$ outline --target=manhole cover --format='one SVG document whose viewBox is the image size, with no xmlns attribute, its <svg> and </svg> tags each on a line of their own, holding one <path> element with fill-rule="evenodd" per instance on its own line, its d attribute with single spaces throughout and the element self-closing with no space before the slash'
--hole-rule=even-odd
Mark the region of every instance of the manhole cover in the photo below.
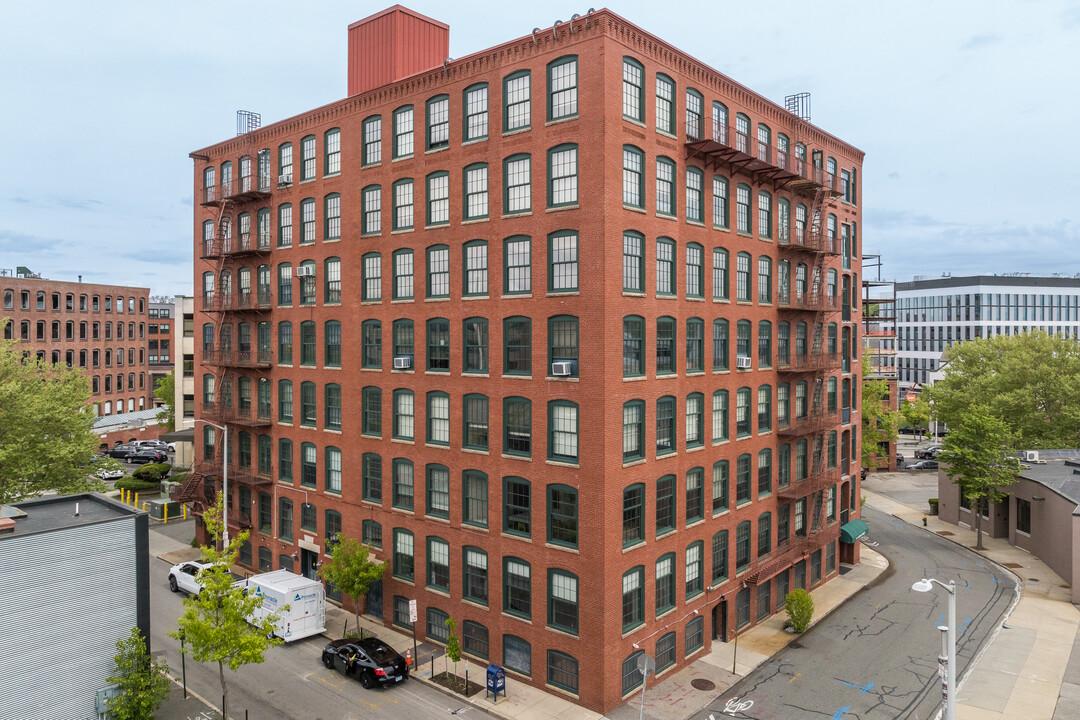
<svg viewBox="0 0 1080 720">
<path fill-rule="evenodd" d="M 1023 567 L 1021 564 L 1017 563 L 1003 563 L 1004 566 L 1008 568 L 1014 569 Z"/>
<path fill-rule="evenodd" d="M 950 536 L 954 535 L 954 533 L 949 531 L 937 531 L 937 534 L 944 536 Z"/>
<path fill-rule="evenodd" d="M 705 691 L 714 690 L 716 686 L 714 682 L 703 678 L 696 678 L 691 681 L 691 685 L 696 689 Z"/>
</svg>

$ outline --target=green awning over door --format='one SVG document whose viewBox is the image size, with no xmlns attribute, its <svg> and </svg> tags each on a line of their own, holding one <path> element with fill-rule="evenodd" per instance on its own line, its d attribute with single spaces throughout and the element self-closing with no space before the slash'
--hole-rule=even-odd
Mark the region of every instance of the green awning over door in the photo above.
<svg viewBox="0 0 1080 720">
<path fill-rule="evenodd" d="M 868 526 L 866 522 L 861 519 L 854 519 L 842 526 L 840 532 L 840 542 L 852 544 L 868 533 Z"/>
</svg>

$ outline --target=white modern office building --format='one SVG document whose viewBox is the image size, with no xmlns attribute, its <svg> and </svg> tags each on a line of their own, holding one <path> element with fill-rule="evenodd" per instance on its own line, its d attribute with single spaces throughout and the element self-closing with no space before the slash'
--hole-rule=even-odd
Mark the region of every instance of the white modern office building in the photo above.
<svg viewBox="0 0 1080 720">
<path fill-rule="evenodd" d="M 896 283 L 897 347 L 896 357 L 899 385 L 902 390 L 938 379 L 944 349 L 955 343 L 995 335 L 1012 335 L 1037 330 L 1072 338 L 1080 337 L 1080 274 L 1037 277 L 1022 272 L 1004 275 L 955 277 L 947 276 L 933 278 L 918 276 L 911 282 Z"/>
</svg>

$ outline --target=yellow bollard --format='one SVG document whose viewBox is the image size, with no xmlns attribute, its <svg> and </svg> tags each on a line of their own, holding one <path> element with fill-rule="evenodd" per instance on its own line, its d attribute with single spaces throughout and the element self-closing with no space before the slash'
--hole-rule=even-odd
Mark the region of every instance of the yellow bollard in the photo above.
<svg viewBox="0 0 1080 720">
<path fill-rule="evenodd" d="M 186 520 L 186 512 L 187 508 L 186 504 L 182 504 L 181 506 L 182 508 L 182 512 L 183 520 Z"/>
<path fill-rule="evenodd" d="M 121 502 L 125 504 L 127 504 L 127 492 L 129 492 L 125 489 L 121 489 Z"/>
<path fill-rule="evenodd" d="M 137 507 L 138 507 L 138 494 L 136 491 L 134 494 L 134 500 L 133 505 Z"/>
<path fill-rule="evenodd" d="M 166 503 L 163 507 L 163 523 L 167 524 L 168 516 L 168 504 Z"/>
</svg>

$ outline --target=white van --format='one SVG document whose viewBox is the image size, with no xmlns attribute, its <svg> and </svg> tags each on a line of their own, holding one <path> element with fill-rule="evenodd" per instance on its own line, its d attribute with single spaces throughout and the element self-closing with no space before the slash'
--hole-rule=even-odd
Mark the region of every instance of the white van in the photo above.
<svg viewBox="0 0 1080 720">
<path fill-rule="evenodd" d="M 237 585 L 262 598 L 262 604 L 255 609 L 255 619 L 261 619 L 288 606 L 289 610 L 282 612 L 274 634 L 288 643 L 325 632 L 325 592 L 322 583 L 285 570 L 278 570 L 252 576 L 238 582 Z"/>
</svg>

